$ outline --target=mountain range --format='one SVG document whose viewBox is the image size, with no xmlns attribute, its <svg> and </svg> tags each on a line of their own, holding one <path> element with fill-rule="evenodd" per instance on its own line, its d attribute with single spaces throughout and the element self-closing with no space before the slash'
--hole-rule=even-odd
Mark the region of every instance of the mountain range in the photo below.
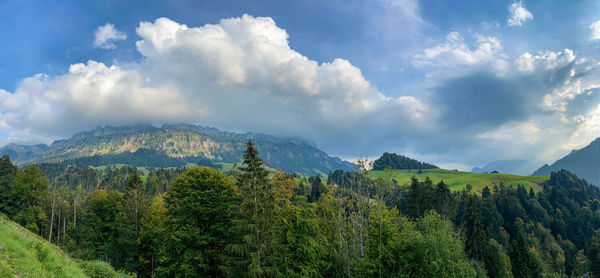
<svg viewBox="0 0 600 278">
<path fill-rule="evenodd" d="M 519 175 L 527 175 L 540 165 L 527 160 L 517 159 L 512 159 L 510 160 L 501 160 L 493 161 L 489 163 L 482 167 L 474 167 L 470 172 L 477 173 L 490 173 L 496 171 L 500 173 L 512 174 Z"/>
<path fill-rule="evenodd" d="M 13 162 L 19 165 L 24 165 L 48 162 L 56 162 L 83 161 L 88 164 L 105 164 L 109 163 L 140 164 L 143 160 L 146 165 L 131 165 L 135 166 L 147 166 L 149 160 L 161 160 L 160 167 L 179 166 L 200 161 L 202 165 L 209 163 L 240 163 L 248 140 L 252 139 L 261 156 L 268 166 L 282 169 L 286 171 L 312 175 L 317 174 L 324 175 L 337 169 L 354 170 L 354 164 L 329 155 L 317 148 L 315 144 L 296 138 L 286 138 L 254 133 L 239 133 L 222 131 L 215 128 L 184 124 L 166 124 L 160 127 L 149 125 L 137 125 L 117 127 L 113 126 L 98 127 L 91 131 L 78 133 L 67 139 L 54 141 L 50 144 L 24 145 L 10 144 L 0 149 L 0 154 L 8 154 Z"/>
<path fill-rule="evenodd" d="M 584 179 L 588 182 L 595 185 L 600 185 L 600 138 L 598 138 L 582 149 L 570 151 L 571 153 L 555 162 L 551 165 L 545 164 L 531 175 L 536 176 L 548 176 L 551 172 L 555 172 L 564 169 L 569 171 Z"/>
</svg>

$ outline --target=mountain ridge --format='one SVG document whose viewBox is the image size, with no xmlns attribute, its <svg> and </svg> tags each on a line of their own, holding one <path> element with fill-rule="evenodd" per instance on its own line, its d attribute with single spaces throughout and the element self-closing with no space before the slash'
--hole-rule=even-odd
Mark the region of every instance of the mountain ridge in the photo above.
<svg viewBox="0 0 600 278">
<path fill-rule="evenodd" d="M 600 185 L 600 137 L 594 140 L 586 146 L 580 149 L 573 150 L 567 155 L 557 160 L 552 165 L 545 164 L 532 173 L 533 176 L 540 175 L 548 175 L 552 172 L 555 172 L 564 169 L 569 171 L 584 179 L 588 182 L 595 185 Z"/>
<path fill-rule="evenodd" d="M 49 162 L 59 162 L 71 159 L 107 155 L 113 155 L 128 152 L 134 153 L 141 149 L 155 150 L 170 157 L 185 159 L 192 157 L 205 157 L 213 162 L 228 163 L 240 162 L 247 140 L 252 139 L 266 163 L 273 168 L 282 168 L 287 171 L 309 174 L 319 174 L 324 175 L 337 169 L 350 170 L 354 169 L 354 165 L 337 157 L 331 157 L 311 142 L 303 139 L 290 137 L 281 137 L 257 133 L 239 133 L 220 130 L 216 128 L 187 124 L 164 124 L 160 128 L 147 124 L 97 127 L 90 131 L 85 131 L 74 134 L 71 138 L 56 140 L 49 145 L 38 144 L 29 146 L 14 144 L 10 144 L 0 149 L 0 154 L 8 154 L 16 164 L 21 165 Z"/>
</svg>

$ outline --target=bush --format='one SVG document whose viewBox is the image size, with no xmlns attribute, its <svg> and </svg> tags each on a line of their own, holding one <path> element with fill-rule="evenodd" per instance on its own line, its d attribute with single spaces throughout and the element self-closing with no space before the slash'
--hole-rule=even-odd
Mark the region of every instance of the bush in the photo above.
<svg viewBox="0 0 600 278">
<path fill-rule="evenodd" d="M 84 272 L 92 278 L 125 278 L 130 276 L 116 271 L 106 262 L 96 260 L 94 261 L 83 261 L 79 262 L 80 267 L 82 268 Z"/>
</svg>

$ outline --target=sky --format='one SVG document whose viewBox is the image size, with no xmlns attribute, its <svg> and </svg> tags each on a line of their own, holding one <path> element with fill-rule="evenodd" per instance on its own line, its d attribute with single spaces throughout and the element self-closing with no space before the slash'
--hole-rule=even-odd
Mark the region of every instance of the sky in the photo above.
<svg viewBox="0 0 600 278">
<path fill-rule="evenodd" d="M 299 137 L 312 141 L 329 154 L 347 159 L 362 157 L 375 158 L 385 151 L 401 153 L 451 169 L 467 170 L 497 160 L 524 160 L 523 172 L 530 172 L 545 163 L 550 163 L 600 136 L 599 66 L 600 34 L 600 3 L 596 1 L 471 1 L 419 0 L 325 1 L 186 1 L 33 1 L 5 0 L 0 3 L 0 145 L 47 143 L 104 125 L 187 123 L 216 127 L 223 130 Z"/>
</svg>

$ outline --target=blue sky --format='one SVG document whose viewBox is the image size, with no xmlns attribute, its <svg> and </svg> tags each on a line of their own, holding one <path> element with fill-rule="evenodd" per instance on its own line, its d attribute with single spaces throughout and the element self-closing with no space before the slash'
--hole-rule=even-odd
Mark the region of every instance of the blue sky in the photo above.
<svg viewBox="0 0 600 278">
<path fill-rule="evenodd" d="M 0 143 L 47 143 L 99 125 L 122 125 L 143 122 L 156 124 L 182 122 L 213 126 L 228 130 L 261 132 L 284 136 L 298 136 L 314 141 L 328 153 L 350 159 L 361 155 L 375 157 L 385 151 L 400 152 L 450 168 L 468 169 L 501 159 L 524 159 L 530 163 L 525 172 L 556 159 L 600 136 L 600 108 L 598 100 L 598 54 L 600 41 L 600 4 L 596 1 L 427 1 L 405 0 L 341 1 L 148 1 L 142 4 L 131 1 L 9 1 L 0 2 L 0 121 Z"/>
</svg>

